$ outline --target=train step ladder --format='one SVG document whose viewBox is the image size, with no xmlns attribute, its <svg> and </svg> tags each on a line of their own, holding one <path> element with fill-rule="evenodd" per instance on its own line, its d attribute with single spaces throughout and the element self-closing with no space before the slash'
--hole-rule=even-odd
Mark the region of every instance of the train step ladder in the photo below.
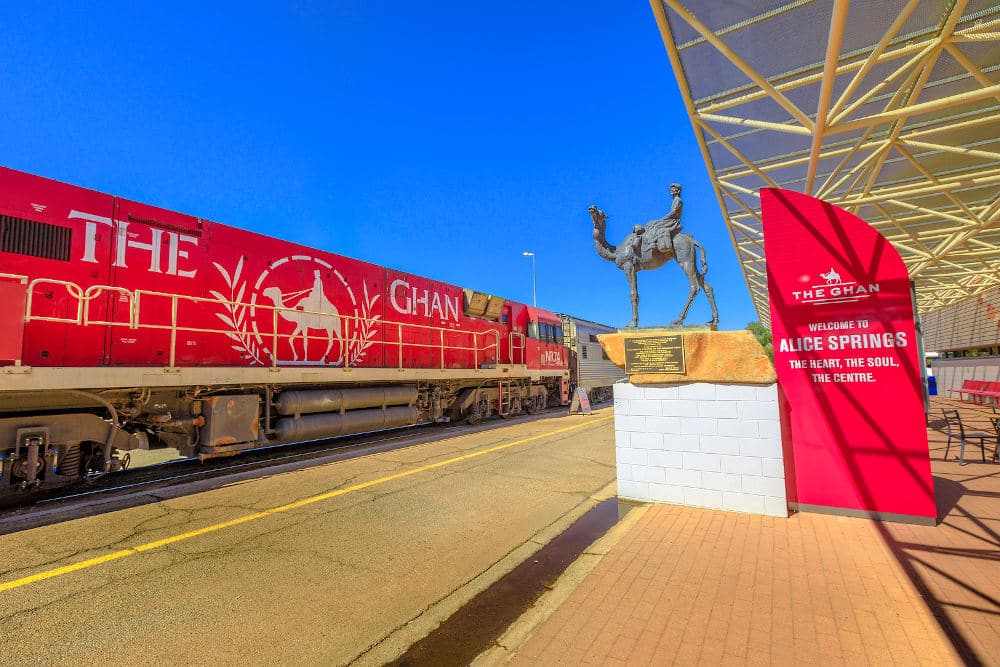
<svg viewBox="0 0 1000 667">
<path fill-rule="evenodd" d="M 506 385 L 502 380 L 498 382 L 498 401 L 497 406 L 498 416 L 505 417 L 509 415 L 511 410 L 511 391 L 508 382 Z"/>
</svg>

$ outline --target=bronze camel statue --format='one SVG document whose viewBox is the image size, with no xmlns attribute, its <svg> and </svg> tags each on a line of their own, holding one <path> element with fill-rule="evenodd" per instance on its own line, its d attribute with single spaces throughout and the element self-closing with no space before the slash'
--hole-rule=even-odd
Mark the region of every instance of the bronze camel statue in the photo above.
<svg viewBox="0 0 1000 667">
<path fill-rule="evenodd" d="M 703 247 L 687 232 L 672 234 L 670 221 L 664 219 L 652 221 L 645 226 L 636 225 L 631 233 L 617 246 L 610 245 L 606 239 L 606 225 L 607 215 L 593 204 L 589 209 L 593 222 L 593 235 L 595 248 L 601 257 L 614 263 L 625 272 L 629 284 L 632 309 L 632 327 L 638 327 L 638 306 L 637 271 L 657 269 L 672 259 L 676 260 L 689 280 L 690 288 L 688 298 L 679 316 L 670 326 L 681 326 L 699 290 L 704 292 L 710 303 L 712 314 L 710 325 L 717 326 L 719 317 L 712 288 L 705 279 L 708 268 L 706 254 Z M 696 251 L 701 250 L 701 271 L 696 264 Z"/>
</svg>

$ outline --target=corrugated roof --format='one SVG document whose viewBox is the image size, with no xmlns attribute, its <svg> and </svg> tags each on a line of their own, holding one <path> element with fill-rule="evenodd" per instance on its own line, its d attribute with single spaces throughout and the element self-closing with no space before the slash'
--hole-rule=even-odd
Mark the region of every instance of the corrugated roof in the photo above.
<svg viewBox="0 0 1000 667">
<path fill-rule="evenodd" d="M 886 236 L 901 254 L 916 285 L 919 311 L 930 312 L 1000 285 L 1000 5 L 983 1 L 900 0 L 896 1 L 790 0 L 650 0 L 760 319 L 769 322 L 759 194 L 760 187 L 780 187 L 815 195 L 859 215 Z"/>
</svg>

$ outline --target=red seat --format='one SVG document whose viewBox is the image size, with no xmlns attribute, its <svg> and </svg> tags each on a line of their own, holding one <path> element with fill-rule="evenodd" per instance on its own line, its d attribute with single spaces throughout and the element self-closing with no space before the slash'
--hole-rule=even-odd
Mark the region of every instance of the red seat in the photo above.
<svg viewBox="0 0 1000 667">
<path fill-rule="evenodd" d="M 968 395 L 972 401 L 981 402 L 984 397 L 988 397 L 995 398 L 1000 397 L 1000 382 L 992 382 L 981 380 L 976 380 L 968 379 L 963 382 L 962 388 L 949 390 L 954 393 L 959 393 L 964 401 L 964 396 Z"/>
</svg>

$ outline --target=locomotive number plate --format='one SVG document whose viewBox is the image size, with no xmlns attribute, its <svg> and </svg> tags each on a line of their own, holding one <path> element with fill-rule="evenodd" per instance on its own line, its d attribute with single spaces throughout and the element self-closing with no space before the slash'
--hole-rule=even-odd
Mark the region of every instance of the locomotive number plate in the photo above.
<svg viewBox="0 0 1000 667">
<path fill-rule="evenodd" d="M 625 372 L 629 374 L 650 373 L 665 373 L 686 374 L 684 353 L 683 336 L 679 334 L 636 338 L 626 338 L 624 342 L 625 362 Z"/>
</svg>

